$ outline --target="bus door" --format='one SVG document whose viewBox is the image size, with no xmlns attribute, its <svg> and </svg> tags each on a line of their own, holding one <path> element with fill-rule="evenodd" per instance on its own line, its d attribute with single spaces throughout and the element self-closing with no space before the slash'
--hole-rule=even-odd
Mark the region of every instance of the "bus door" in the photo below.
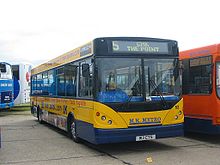
<svg viewBox="0 0 220 165">
<path fill-rule="evenodd" d="M 78 81 L 79 85 L 78 86 L 78 95 L 80 99 L 78 100 L 77 98 L 76 103 L 76 114 L 78 119 L 91 123 L 93 119 L 94 104 L 92 100 L 93 96 L 93 81 L 92 79 L 93 75 L 92 75 L 93 73 L 92 68 L 93 70 L 93 66 L 91 62 L 92 60 L 90 59 L 88 59 L 84 61 L 79 63 L 79 66 L 78 71 L 79 75 L 77 76 L 79 80 Z"/>
<path fill-rule="evenodd" d="M 212 57 L 210 56 L 205 56 L 203 57 L 198 57 L 190 59 L 183 60 L 184 69 L 183 70 L 183 88 L 184 102 L 187 104 L 184 104 L 184 111 L 185 115 L 190 117 L 207 118 L 211 118 L 213 112 L 212 108 L 211 108 L 213 104 L 211 95 L 213 94 L 212 89 L 212 74 Z"/>
</svg>

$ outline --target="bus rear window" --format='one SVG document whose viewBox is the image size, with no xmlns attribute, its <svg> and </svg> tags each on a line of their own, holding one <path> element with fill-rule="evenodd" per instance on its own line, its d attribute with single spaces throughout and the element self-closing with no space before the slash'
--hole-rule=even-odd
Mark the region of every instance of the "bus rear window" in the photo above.
<svg viewBox="0 0 220 165">
<path fill-rule="evenodd" d="M 6 65 L 4 64 L 0 64 L 0 71 L 4 73 L 6 72 Z"/>
</svg>

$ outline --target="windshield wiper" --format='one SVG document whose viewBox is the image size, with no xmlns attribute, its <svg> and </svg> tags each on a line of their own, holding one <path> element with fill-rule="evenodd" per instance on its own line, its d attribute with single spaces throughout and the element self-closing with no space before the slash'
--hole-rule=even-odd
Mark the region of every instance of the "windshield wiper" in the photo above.
<svg viewBox="0 0 220 165">
<path fill-rule="evenodd" d="M 150 84 L 159 95 L 164 109 L 167 109 L 168 107 L 166 100 L 165 100 L 162 92 L 158 89 L 156 84 L 154 80 L 150 79 L 149 80 Z"/>
<path fill-rule="evenodd" d="M 130 95 L 130 97 L 128 94 L 128 99 L 124 102 L 122 104 L 122 109 L 126 110 L 126 108 L 129 108 L 129 103 L 130 103 L 133 96 L 134 95 Z"/>
</svg>

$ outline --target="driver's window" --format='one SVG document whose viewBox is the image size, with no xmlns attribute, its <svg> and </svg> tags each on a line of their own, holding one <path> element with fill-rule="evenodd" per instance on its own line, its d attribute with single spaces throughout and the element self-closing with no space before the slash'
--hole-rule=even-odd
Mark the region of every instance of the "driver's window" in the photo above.
<svg viewBox="0 0 220 165">
<path fill-rule="evenodd" d="M 79 77 L 80 75 L 79 86 L 79 96 L 82 97 L 92 98 L 93 96 L 93 83 L 92 79 L 93 71 L 93 66 L 92 59 L 88 59 L 80 63 L 80 73 Z M 88 66 L 89 67 L 84 67 L 84 66 Z M 86 72 L 87 74 L 84 73 Z M 85 70 L 86 69 L 88 70 Z"/>
</svg>

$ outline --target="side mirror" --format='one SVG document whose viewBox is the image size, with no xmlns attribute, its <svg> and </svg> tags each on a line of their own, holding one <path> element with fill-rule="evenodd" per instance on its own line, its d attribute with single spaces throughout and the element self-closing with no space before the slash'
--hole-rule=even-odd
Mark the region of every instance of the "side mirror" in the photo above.
<svg viewBox="0 0 220 165">
<path fill-rule="evenodd" d="M 0 64 L 0 70 L 2 73 L 6 73 L 6 65 L 4 64 Z"/>
<path fill-rule="evenodd" d="M 89 66 L 89 64 L 85 63 L 86 64 L 82 64 L 82 76 L 85 77 L 89 77 L 90 73 Z"/>
</svg>

